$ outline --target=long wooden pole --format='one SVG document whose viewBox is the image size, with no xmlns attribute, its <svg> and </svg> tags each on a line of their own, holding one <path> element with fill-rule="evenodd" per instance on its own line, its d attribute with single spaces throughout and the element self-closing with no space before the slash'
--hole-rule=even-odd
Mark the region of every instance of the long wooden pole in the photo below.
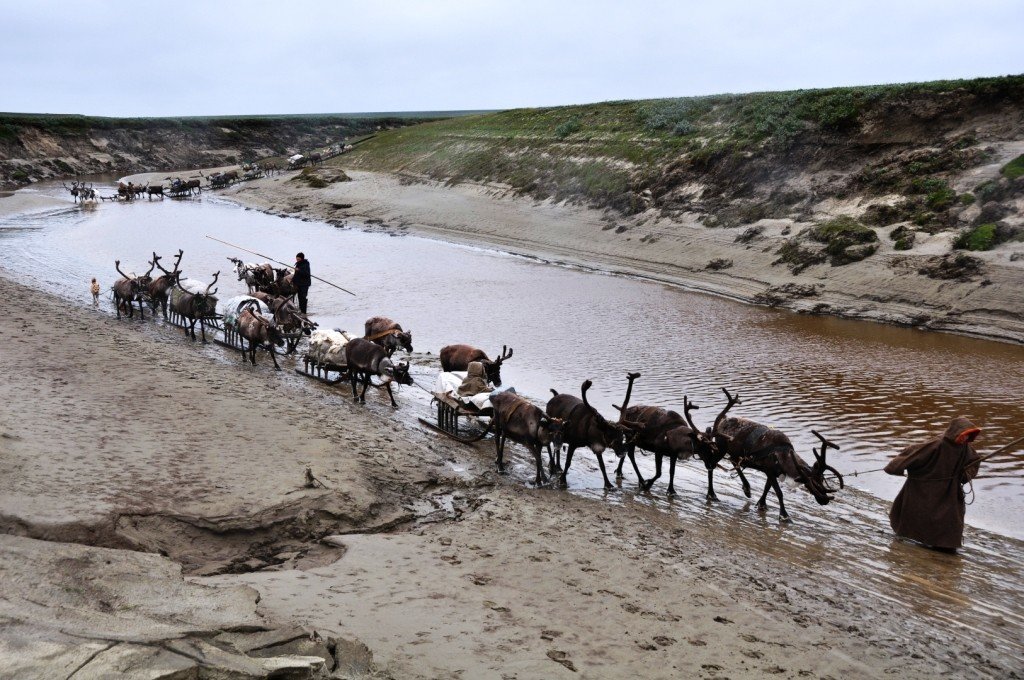
<svg viewBox="0 0 1024 680">
<path fill-rule="evenodd" d="M 1016 445 L 1024 441 L 1024 437 L 1020 437 L 997 449 L 985 455 L 973 464 L 978 464 L 998 454 L 1002 453 Z M 864 471 L 857 471 L 846 474 L 849 476 L 853 476 L 854 477 L 876 472 L 883 471 L 885 467 Z"/>
<path fill-rule="evenodd" d="M 253 251 L 232 243 L 207 235 L 207 238 L 254 255 L 264 258 L 270 261 L 294 270 L 294 266 L 277 260 L 266 255 Z M 311 274 L 312 278 L 356 297 L 356 294 L 338 285 Z"/>
</svg>

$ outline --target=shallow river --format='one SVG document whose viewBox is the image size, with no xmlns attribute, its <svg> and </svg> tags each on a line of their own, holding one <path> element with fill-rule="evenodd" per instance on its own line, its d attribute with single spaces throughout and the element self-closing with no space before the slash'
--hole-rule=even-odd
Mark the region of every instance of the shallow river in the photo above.
<svg viewBox="0 0 1024 680">
<path fill-rule="evenodd" d="M 721 386 L 743 397 L 733 412 L 785 430 L 807 461 L 817 428 L 843 447 L 829 461 L 844 473 L 878 468 L 901 447 L 943 430 L 952 416 L 964 413 L 985 429 L 979 446 L 986 451 L 1024 433 L 1024 349 L 1018 346 L 754 307 L 642 280 L 556 266 L 519 257 L 415 237 L 374 233 L 246 211 L 223 199 L 206 195 L 201 199 L 73 206 L 0 220 L 0 265 L 39 287 L 86 304 L 90 277 L 97 276 L 106 289 L 117 276 L 112 261 L 119 257 L 123 269 L 141 271 L 154 249 L 168 261 L 179 247 L 186 251 L 182 266 L 188 277 L 207 280 L 219 269 L 221 296 L 243 292 L 226 257 L 242 255 L 204 237 L 209 234 L 288 261 L 300 249 L 310 258 L 314 274 L 354 290 L 355 298 L 315 281 L 309 306 L 320 326 L 359 331 L 368 316 L 386 314 L 413 331 L 418 382 L 430 386 L 435 371 L 432 357 L 445 343 L 468 342 L 495 354 L 506 343 L 516 351 L 502 372 L 506 383 L 537 399 L 546 399 L 549 387 L 576 394 L 583 379 L 593 378 L 592 400 L 611 416 L 623 396 L 626 371 L 642 371 L 631 401 L 681 409 L 684 393 L 703 407 L 694 415 L 699 425 L 710 424 L 724 402 Z M 717 487 L 722 503 L 704 504 L 704 473 L 689 462 L 677 471 L 678 498 L 665 500 L 663 478 L 652 494 L 604 493 L 592 454 L 580 451 L 569 479 L 575 491 L 662 510 L 702 514 L 749 548 L 794 560 L 856 588 L 871 588 L 948 620 L 955 626 L 978 631 L 994 619 L 1004 623 L 993 639 L 1019 655 L 1021 542 L 985 532 L 973 532 L 962 558 L 936 555 L 892 540 L 881 501 L 895 496 L 900 481 L 879 473 L 847 478 L 850 489 L 824 509 L 799 490 L 786 492 L 793 525 L 779 525 L 775 498 L 765 516 L 751 511 L 735 480 L 720 472 Z M 974 485 L 976 500 L 968 510 L 968 522 L 1009 537 L 1024 538 L 1024 456 L 993 458 Z M 428 415 L 428 396 L 408 388 L 397 397 L 408 405 L 393 415 L 379 396 L 367 407 L 416 427 L 416 415 Z M 513 453 L 517 474 L 532 478 L 531 465 L 521 451 Z M 224 361 L 238 361 L 237 355 L 215 346 L 198 349 Z M 58 186 L 40 186 L 32 190 L 63 197 Z M 337 389 L 310 382 L 310 388 L 337 395 Z M 756 494 L 763 482 L 756 472 L 751 479 Z M 260 366 L 238 370 L 269 370 L 265 356 Z M 632 472 L 621 485 L 632 492 Z M 645 478 L 654 466 L 644 457 Z M 286 370 L 281 379 L 300 380 Z"/>
</svg>

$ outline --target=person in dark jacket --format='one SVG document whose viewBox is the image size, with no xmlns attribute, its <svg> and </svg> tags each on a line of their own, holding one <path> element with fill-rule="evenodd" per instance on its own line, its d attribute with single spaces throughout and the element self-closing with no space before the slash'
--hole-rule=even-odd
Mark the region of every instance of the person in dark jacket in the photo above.
<svg viewBox="0 0 1024 680">
<path fill-rule="evenodd" d="M 890 461 L 884 470 L 889 474 L 901 476 L 906 472 L 907 480 L 894 502 L 890 514 L 890 524 L 898 536 L 920 542 L 926 546 L 953 552 L 962 545 L 965 510 L 965 494 L 961 486 L 974 478 L 978 471 L 980 457 L 971 444 L 981 431 L 966 417 L 960 416 L 953 420 L 943 435 L 923 443 L 909 446 Z"/>
<path fill-rule="evenodd" d="M 310 264 L 302 252 L 296 254 L 295 270 L 293 282 L 296 287 L 300 310 L 304 315 L 307 311 L 307 300 L 308 290 L 311 284 L 311 273 Z"/>
</svg>

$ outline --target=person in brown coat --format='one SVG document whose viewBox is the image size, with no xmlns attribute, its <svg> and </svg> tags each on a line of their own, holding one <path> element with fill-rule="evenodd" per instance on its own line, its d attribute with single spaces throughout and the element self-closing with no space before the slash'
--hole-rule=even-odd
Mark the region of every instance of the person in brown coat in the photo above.
<svg viewBox="0 0 1024 680">
<path fill-rule="evenodd" d="M 898 536 L 920 542 L 929 547 L 953 551 L 962 546 L 965 510 L 965 496 L 962 485 L 974 478 L 978 471 L 980 457 L 971 444 L 981 431 L 966 417 L 960 416 L 953 420 L 943 435 L 924 443 L 909 446 L 891 460 L 884 469 L 888 474 L 901 476 L 906 472 L 907 480 L 894 502 L 890 514 L 890 524 Z"/>
</svg>

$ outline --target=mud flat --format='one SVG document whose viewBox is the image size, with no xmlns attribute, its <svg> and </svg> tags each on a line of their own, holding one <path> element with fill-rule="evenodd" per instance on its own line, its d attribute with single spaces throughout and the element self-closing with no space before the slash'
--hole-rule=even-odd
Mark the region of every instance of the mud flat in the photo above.
<svg viewBox="0 0 1024 680">
<path fill-rule="evenodd" d="M 493 473 L 490 446 L 462 447 L 398 424 L 384 402 L 352 405 L 345 391 L 283 380 L 266 365 L 245 367 L 222 348 L 184 343 L 180 331 L 151 320 L 124 322 L 12 282 L 0 270 L 1 330 L 6 340 L 0 359 L 0 466 L 0 573 L 0 677 L 105 677 L 116 673 L 160 678 L 195 672 L 201 677 L 491 677 L 740 677 L 770 673 L 785 677 L 931 677 L 938 673 L 1017 678 L 1024 659 L 1019 542 L 971 529 L 964 556 L 939 555 L 891 541 L 877 500 L 855 492 L 842 500 L 863 510 L 840 516 L 809 508 L 789 527 L 747 508 L 706 507 L 689 492 L 663 510 L 629 490 L 564 492 L 527 486 L 532 467 L 517 449 L 509 477 Z M 304 488 L 303 471 L 308 465 L 328 488 Z"/>
<path fill-rule="evenodd" d="M 464 183 L 450 186 L 418 177 L 345 169 L 352 181 L 332 182 L 326 188 L 312 189 L 289 173 L 238 186 L 225 193 L 239 202 L 271 213 L 322 220 L 341 225 L 350 220 L 395 233 L 416 232 L 466 244 L 491 246 L 510 252 L 610 271 L 642 276 L 751 303 L 764 304 L 802 312 L 892 323 L 1018 343 L 1024 340 L 1024 242 L 1004 244 L 994 251 L 970 254 L 983 261 L 983 274 L 949 278 L 931 278 L 918 271 L 933 266 L 949 251 L 951 236 L 947 233 L 920 239 L 912 251 L 895 251 L 889 239 L 882 235 L 878 252 L 869 259 L 843 266 L 816 265 L 794 275 L 786 266 L 777 264 L 779 247 L 806 225 L 786 219 L 763 220 L 752 226 L 707 229 L 696 221 L 665 220 L 651 214 L 626 219 L 609 212 L 516 196 L 507 186 Z M 978 181 L 998 175 L 998 162 L 971 177 Z M 844 211 L 863 211 L 864 206 L 842 206 Z M 744 231 L 755 226 L 757 232 L 745 241 Z"/>
</svg>

